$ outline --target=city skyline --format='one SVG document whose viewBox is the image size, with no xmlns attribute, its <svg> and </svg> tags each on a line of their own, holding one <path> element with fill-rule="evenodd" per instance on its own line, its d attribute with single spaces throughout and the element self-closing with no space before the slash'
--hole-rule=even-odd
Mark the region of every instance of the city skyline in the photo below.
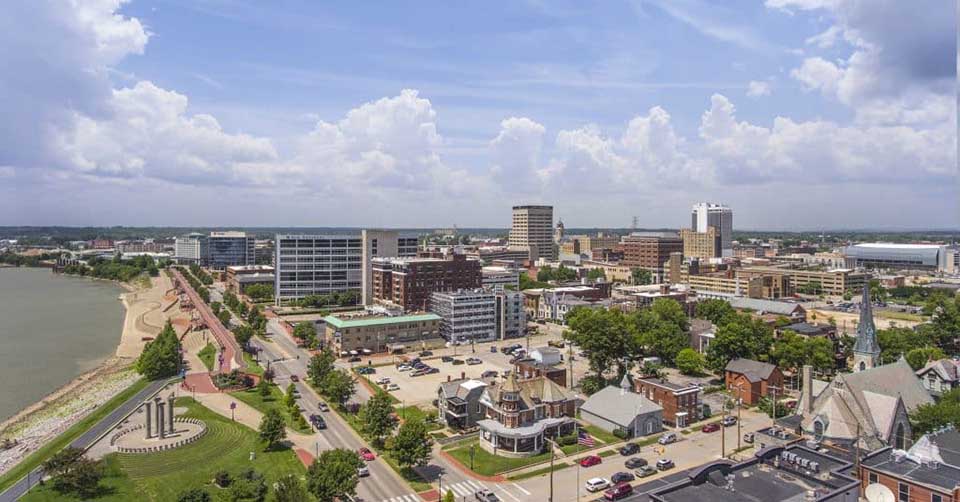
<svg viewBox="0 0 960 502">
<path fill-rule="evenodd" d="M 10 19 L 19 19 L 0 34 L 9 50 L 0 59 L 18 75 L 0 79 L 5 115 L 0 121 L 0 225 L 441 227 L 506 228 L 512 204 L 551 204 L 556 217 L 575 227 L 626 228 L 634 215 L 643 228 L 682 228 L 688 220 L 691 203 L 720 200 L 736 210 L 738 230 L 957 229 L 956 130 L 956 25 L 954 13 L 943 1 L 911 6 L 898 2 L 772 0 L 732 6 L 696 0 L 611 3 L 585 11 L 573 4 L 528 2 L 474 10 L 429 3 L 368 9 L 292 2 L 278 9 L 246 2 L 115 1 L 58 7 L 54 4 L 13 3 Z"/>
</svg>

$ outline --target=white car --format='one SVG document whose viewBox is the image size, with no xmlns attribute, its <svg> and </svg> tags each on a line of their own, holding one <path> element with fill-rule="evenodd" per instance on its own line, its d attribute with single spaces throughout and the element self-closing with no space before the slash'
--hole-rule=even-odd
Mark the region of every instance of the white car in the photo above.
<svg viewBox="0 0 960 502">
<path fill-rule="evenodd" d="M 362 466 L 358 468 L 358 477 L 366 477 L 370 475 L 368 466 Z"/>
<path fill-rule="evenodd" d="M 399 390 L 399 386 L 397 384 L 391 383 L 386 388 L 387 391 L 394 391 Z"/>
<path fill-rule="evenodd" d="M 658 439 L 658 443 L 662 445 L 670 444 L 675 442 L 679 439 L 676 434 L 672 432 L 669 432 L 664 434 Z"/>
<path fill-rule="evenodd" d="M 411 366 L 407 365 L 403 364 L 405 365 L 401 365 L 396 369 L 401 372 L 409 371 L 413 368 Z"/>
<path fill-rule="evenodd" d="M 379 385 L 385 385 L 391 383 L 391 381 L 390 377 L 382 377 L 375 381 Z"/>
<path fill-rule="evenodd" d="M 586 480 L 585 487 L 587 491 L 593 493 L 598 492 L 604 490 L 610 486 L 609 481 L 603 478 L 593 478 Z"/>
</svg>

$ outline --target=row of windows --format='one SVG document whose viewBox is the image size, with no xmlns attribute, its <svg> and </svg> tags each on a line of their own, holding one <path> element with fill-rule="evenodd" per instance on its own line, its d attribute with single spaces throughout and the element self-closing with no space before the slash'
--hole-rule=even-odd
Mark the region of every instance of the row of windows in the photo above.
<svg viewBox="0 0 960 502">
<path fill-rule="evenodd" d="M 905 483 L 898 483 L 898 502 L 910 502 L 910 485 Z M 874 484 L 879 483 L 879 478 L 877 474 L 873 472 L 868 472 L 868 484 Z M 930 502 L 943 502 L 943 499 L 941 495 L 936 493 L 931 493 Z"/>
</svg>

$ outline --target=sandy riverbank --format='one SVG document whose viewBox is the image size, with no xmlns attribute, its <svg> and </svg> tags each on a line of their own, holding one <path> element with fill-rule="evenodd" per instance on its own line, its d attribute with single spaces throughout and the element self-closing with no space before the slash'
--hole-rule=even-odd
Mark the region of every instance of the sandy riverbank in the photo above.
<svg viewBox="0 0 960 502">
<path fill-rule="evenodd" d="M 155 338 L 169 318 L 179 325 L 185 325 L 185 317 L 176 305 L 176 296 L 166 294 L 172 289 L 172 283 L 164 273 L 152 280 L 149 289 L 120 283 L 128 292 L 120 296 L 126 311 L 121 337 L 115 356 L 110 357 L 97 367 L 77 377 L 36 403 L 26 408 L 0 424 L 0 438 L 16 441 L 16 447 L 0 451 L 0 475 L 32 452 L 82 419 L 97 407 L 128 387 L 141 377 L 131 368 L 146 342 L 145 338 Z"/>
</svg>

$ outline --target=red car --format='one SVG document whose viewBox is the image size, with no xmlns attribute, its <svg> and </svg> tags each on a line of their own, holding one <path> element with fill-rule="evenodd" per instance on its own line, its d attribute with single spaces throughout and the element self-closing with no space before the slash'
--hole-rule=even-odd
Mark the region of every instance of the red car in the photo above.
<svg viewBox="0 0 960 502">
<path fill-rule="evenodd" d="M 604 500 L 618 500 L 632 495 L 633 491 L 632 485 L 626 482 L 622 482 L 609 489 L 604 492 Z"/>
<path fill-rule="evenodd" d="M 701 430 L 706 433 L 710 433 L 718 431 L 722 427 L 716 423 L 711 423 L 703 426 Z"/>
<path fill-rule="evenodd" d="M 580 466 L 585 467 L 590 467 L 602 463 L 602 458 L 597 455 L 591 455 L 583 458 L 580 462 Z"/>
<path fill-rule="evenodd" d="M 366 461 L 371 461 L 375 460 L 375 456 L 368 448 L 364 447 L 357 450 L 362 459 Z"/>
</svg>

